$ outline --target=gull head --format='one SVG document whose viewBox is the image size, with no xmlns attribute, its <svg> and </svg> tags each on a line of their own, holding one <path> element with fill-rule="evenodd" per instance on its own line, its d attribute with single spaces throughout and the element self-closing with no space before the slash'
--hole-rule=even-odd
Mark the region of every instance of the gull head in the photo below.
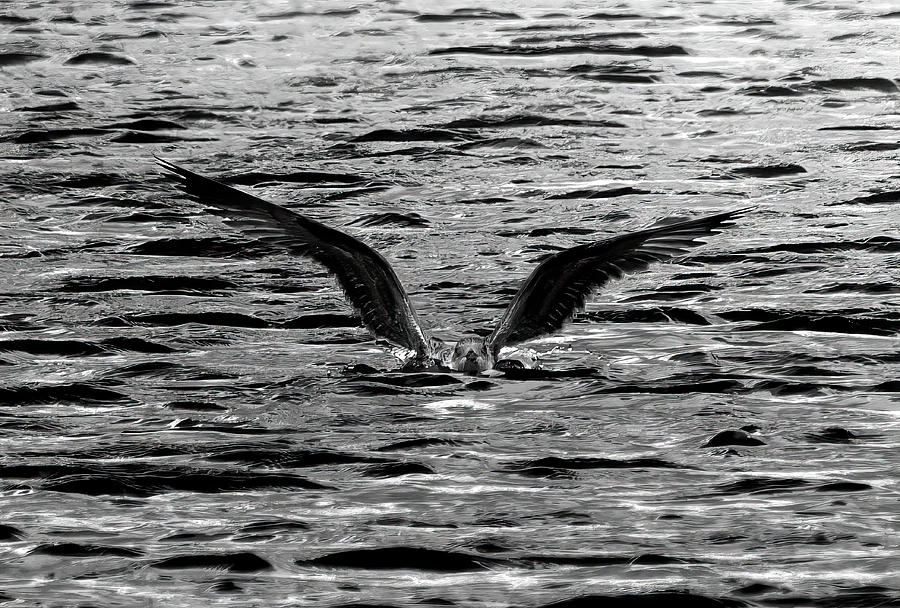
<svg viewBox="0 0 900 608">
<path fill-rule="evenodd" d="M 487 370 L 492 369 L 494 364 L 494 358 L 483 338 L 465 338 L 457 343 L 454 348 L 450 358 L 450 367 L 455 370 L 460 371 L 468 375 L 476 375 L 481 372 Z"/>
</svg>

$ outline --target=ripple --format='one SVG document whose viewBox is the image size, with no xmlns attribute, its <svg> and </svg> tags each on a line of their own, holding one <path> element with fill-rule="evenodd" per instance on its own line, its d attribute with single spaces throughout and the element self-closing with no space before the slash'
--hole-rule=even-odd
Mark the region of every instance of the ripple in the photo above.
<svg viewBox="0 0 900 608">
<path fill-rule="evenodd" d="M 325 490 L 329 487 L 295 475 L 270 473 L 230 473 L 179 468 L 157 469 L 146 472 L 130 466 L 131 471 L 109 466 L 106 470 L 96 467 L 81 473 L 65 474 L 43 484 L 43 490 L 99 496 L 105 495 L 139 497 L 149 497 L 168 492 L 185 492 L 217 494 L 227 492 L 244 492 L 264 490 Z"/>
<path fill-rule="evenodd" d="M 767 445 L 761 440 L 751 436 L 746 432 L 742 430 L 727 430 L 719 432 L 707 441 L 702 447 L 717 447 L 733 445 L 744 446 L 752 446 Z"/>
<path fill-rule="evenodd" d="M 506 129 L 545 126 L 601 127 L 621 128 L 626 125 L 611 121 L 580 118 L 563 117 L 532 114 L 511 114 L 497 116 L 487 115 L 471 118 L 454 119 L 439 126 L 444 129 Z"/>
<path fill-rule="evenodd" d="M 240 313 L 220 312 L 200 312 L 196 313 L 154 313 L 127 315 L 115 317 L 109 317 L 97 320 L 93 324 L 97 326 L 110 327 L 152 326 L 173 327 L 193 323 L 214 326 L 255 328 L 267 328 L 277 326 L 275 323 L 250 315 Z"/>
<path fill-rule="evenodd" d="M 106 556 L 129 557 L 139 557 L 144 554 L 141 550 L 120 547 L 97 545 L 90 545 L 75 543 L 54 543 L 52 544 L 43 544 L 39 545 L 30 551 L 30 554 L 34 554 L 65 557 L 101 557 Z"/>
<path fill-rule="evenodd" d="M 829 206 L 842 205 L 863 205 L 876 204 L 895 203 L 900 202 L 900 189 L 893 191 L 881 191 L 870 195 L 857 197 L 842 202 L 828 203 Z M 893 146 L 887 149 L 894 149 Z"/>
<path fill-rule="evenodd" d="M 629 594 L 605 595 L 594 594 L 590 595 L 584 595 L 539 606 L 538 608 L 587 608 L 600 605 L 612 608 L 650 608 L 663 605 L 687 605 L 698 608 L 744 608 L 752 605 L 741 600 L 696 594 L 684 591 L 680 592 L 662 591 L 656 592 Z"/>
<path fill-rule="evenodd" d="M 438 56 L 460 54 L 523 56 L 536 56 L 586 54 L 597 54 L 634 55 L 652 57 L 688 55 L 689 53 L 683 47 L 676 45 L 647 46 L 641 45 L 631 47 L 597 44 L 591 44 L 550 46 L 496 45 L 483 44 L 485 45 L 460 46 L 440 48 L 429 51 L 429 55 Z"/>
<path fill-rule="evenodd" d="M 100 65 L 113 66 L 136 65 L 136 60 L 124 54 L 104 51 L 91 51 L 77 54 L 66 60 L 65 64 L 70 65 Z"/>
<path fill-rule="evenodd" d="M 268 256 L 277 251 L 272 248 L 258 241 L 243 241 L 213 237 L 205 238 L 168 238 L 146 241 L 128 248 L 127 253 L 136 255 L 159 256 L 187 256 L 217 258 L 254 259 Z"/>
<path fill-rule="evenodd" d="M 126 395 L 109 389 L 87 383 L 73 383 L 68 384 L 41 386 L 22 386 L 11 388 L 0 388 L 0 403 L 21 405 L 28 404 L 41 404 L 62 402 L 75 403 L 87 405 L 122 403 L 134 403 L 132 399 Z"/>
<path fill-rule="evenodd" d="M 7 525 L 0 525 L 0 542 L 15 542 L 23 540 L 25 533 L 21 530 L 15 527 Z"/>
<path fill-rule="evenodd" d="M 471 141 L 477 139 L 477 135 L 447 128 L 443 129 L 431 128 L 412 128 L 403 130 L 391 129 L 377 129 L 355 137 L 351 141 L 359 143 L 374 142 L 399 142 L 422 141 L 445 142 Z"/>
<path fill-rule="evenodd" d="M 168 570 L 178 570 L 199 568 L 204 569 L 222 569 L 229 572 L 258 572 L 272 569 L 272 565 L 266 560 L 251 552 L 236 552 L 234 553 L 223 553 L 211 554 L 195 553 L 176 556 L 152 562 L 148 565 L 154 568 Z"/>
<path fill-rule="evenodd" d="M 154 292 L 176 295 L 207 293 L 234 288 L 238 286 L 233 282 L 215 278 L 191 277 L 156 276 L 135 276 L 133 277 L 109 277 L 105 278 L 89 277 L 77 278 L 68 280 L 60 286 L 59 291 L 68 292 L 97 292 L 127 290 Z"/>
<path fill-rule="evenodd" d="M 367 477 L 380 478 L 390 478 L 416 474 L 434 475 L 435 471 L 430 467 L 421 463 L 411 462 L 388 462 L 369 466 L 363 471 L 363 475 Z"/>
<path fill-rule="evenodd" d="M 348 225 L 367 227 L 378 226 L 413 227 L 422 227 L 429 226 L 430 222 L 414 212 L 408 213 L 385 212 L 369 214 L 358 218 L 349 223 Z"/>
<path fill-rule="evenodd" d="M 485 557 L 458 552 L 438 550 L 407 546 L 350 550 L 331 553 L 316 558 L 305 560 L 297 560 L 297 565 L 339 568 L 349 568 L 375 570 L 388 570 L 403 569 L 430 572 L 464 572 L 484 570 L 495 561 Z"/>
<path fill-rule="evenodd" d="M 475 8 L 460 8 L 446 14 L 425 13 L 414 16 L 416 21 L 425 22 L 446 22 L 476 20 L 516 20 L 521 19 L 520 15 L 510 12 L 499 12 L 487 9 Z"/>
<path fill-rule="evenodd" d="M 0 67 L 5 67 L 17 65 L 22 65 L 33 62 L 42 60 L 47 58 L 47 56 L 39 53 L 19 52 L 2 52 L 0 55 Z"/>
</svg>

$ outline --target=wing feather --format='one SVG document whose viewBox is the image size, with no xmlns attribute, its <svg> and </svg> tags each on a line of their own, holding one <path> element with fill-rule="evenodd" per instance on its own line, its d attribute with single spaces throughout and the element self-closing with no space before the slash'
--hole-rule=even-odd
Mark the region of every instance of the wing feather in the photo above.
<svg viewBox="0 0 900 608">
<path fill-rule="evenodd" d="M 354 237 L 309 218 L 164 160 L 157 158 L 157 163 L 179 181 L 184 190 L 202 203 L 220 210 L 246 235 L 287 250 L 292 253 L 309 257 L 323 265 L 336 279 L 349 301 L 359 314 L 365 326 L 375 335 L 423 355 L 429 352 L 428 340 L 421 327 L 418 318 L 398 277 L 382 255 Z"/>
<path fill-rule="evenodd" d="M 688 249 L 701 244 L 697 240 L 717 233 L 731 221 L 752 209 L 751 207 L 620 235 L 607 239 L 574 247 L 558 252 L 542 261 L 523 283 L 487 341 L 496 355 L 500 348 L 556 331 L 582 306 L 593 291 L 603 286 L 611 279 L 620 278 L 626 274 L 645 269 L 652 263 L 667 260 L 686 253 Z"/>
</svg>

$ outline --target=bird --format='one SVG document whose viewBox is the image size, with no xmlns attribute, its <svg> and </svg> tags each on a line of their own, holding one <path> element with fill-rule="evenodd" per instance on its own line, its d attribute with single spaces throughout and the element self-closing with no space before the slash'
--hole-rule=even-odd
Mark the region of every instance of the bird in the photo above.
<svg viewBox="0 0 900 608">
<path fill-rule="evenodd" d="M 426 333 L 398 276 L 384 256 L 357 238 L 306 216 L 155 156 L 157 164 L 192 198 L 215 209 L 245 234 L 296 255 L 311 258 L 326 268 L 336 279 L 346 298 L 356 311 L 365 327 L 374 335 L 410 353 L 400 367 L 401 371 L 455 371 L 474 376 L 491 369 L 522 366 L 521 362 L 499 358 L 500 350 L 559 330 L 586 302 L 593 293 L 611 280 L 647 268 L 651 263 L 669 261 L 701 243 L 698 239 L 714 235 L 754 208 L 747 207 L 688 220 L 677 221 L 574 246 L 557 252 L 543 259 L 524 280 L 488 337 L 467 337 L 450 346 Z"/>
</svg>

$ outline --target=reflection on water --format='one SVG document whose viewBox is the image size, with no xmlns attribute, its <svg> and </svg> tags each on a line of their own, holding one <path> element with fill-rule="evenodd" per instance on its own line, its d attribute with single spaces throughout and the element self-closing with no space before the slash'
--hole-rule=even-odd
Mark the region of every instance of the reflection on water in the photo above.
<svg viewBox="0 0 900 608">
<path fill-rule="evenodd" d="M 10 3 L 0 9 L 3 128 L 0 191 L 0 376 L 0 598 L 25 602 L 116 604 L 123 595 L 176 605 L 216 602 L 409 605 L 544 605 L 563 600 L 745 605 L 892 605 L 900 593 L 891 573 L 896 549 L 898 311 L 896 7 L 889 3 L 627 3 L 603 10 L 592 5 L 313 3 Z M 322 268 L 245 237 L 173 189 L 153 165 L 155 153 L 355 234 L 393 263 L 429 331 L 449 341 L 491 328 L 524 276 L 548 253 L 656 221 L 756 204 L 758 210 L 683 259 L 611 285 L 561 332 L 523 345 L 539 356 L 543 369 L 471 378 L 453 374 L 395 375 L 396 358 L 369 337 Z"/>
</svg>

